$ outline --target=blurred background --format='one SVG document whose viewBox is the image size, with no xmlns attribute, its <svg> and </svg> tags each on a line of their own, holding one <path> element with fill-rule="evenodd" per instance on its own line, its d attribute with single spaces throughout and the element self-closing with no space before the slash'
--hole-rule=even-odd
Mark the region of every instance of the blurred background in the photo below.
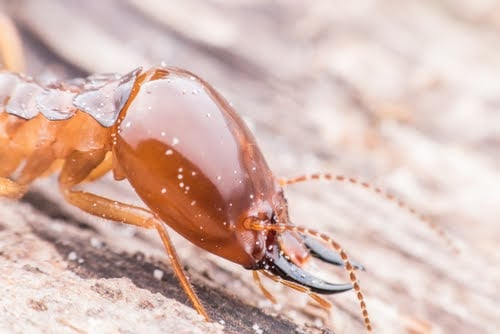
<svg viewBox="0 0 500 334">
<path fill-rule="evenodd" d="M 152 0 L 104 1 L 49 0 L 41 1 L 1 1 L 0 8 L 15 21 L 21 32 L 27 59 L 27 73 L 47 81 L 104 72 L 126 73 L 140 65 L 147 67 L 157 64 L 187 68 L 213 84 L 235 107 L 248 123 L 276 176 L 289 176 L 320 171 L 356 176 L 389 190 L 432 219 L 450 234 L 461 253 L 456 256 L 442 239 L 413 216 L 374 195 L 344 184 L 314 183 L 287 188 L 293 222 L 329 233 L 368 269 L 359 275 L 376 333 L 496 333 L 499 327 L 500 236 L 500 3 L 492 0 L 379 1 L 329 1 L 199 0 L 169 1 Z M 364 332 L 355 294 L 347 293 L 329 298 L 335 305 L 330 317 L 296 293 L 265 281 L 282 305 L 281 309 L 269 305 L 254 286 L 249 272 L 207 254 L 176 238 L 181 256 L 201 286 L 215 286 L 230 293 L 227 298 L 242 301 L 295 324 L 301 331 L 348 333 Z M 115 226 L 98 224 L 97 236 L 118 251 L 133 252 L 125 236 L 117 236 Z M 134 194 L 109 178 L 95 185 L 96 192 L 128 197 L 133 202 Z M 44 196 L 57 198 L 52 180 L 40 183 L 36 190 Z M 149 243 L 162 261 L 161 246 L 153 235 Z M 343 271 L 334 271 L 332 280 L 346 280 Z M 80 220 L 96 221 L 66 207 Z M 221 331 L 242 330 L 233 323 Z M 258 328 L 270 333 L 265 324 L 258 324 Z M 5 210 L 26 210 L 9 205 Z M 155 331 L 154 320 L 148 329 Z M 65 332 L 56 326 L 54 332 Z"/>
</svg>

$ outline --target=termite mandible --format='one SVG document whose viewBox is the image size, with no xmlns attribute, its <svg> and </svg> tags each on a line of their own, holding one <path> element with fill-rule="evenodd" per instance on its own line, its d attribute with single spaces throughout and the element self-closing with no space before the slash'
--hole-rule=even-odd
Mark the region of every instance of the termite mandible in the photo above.
<svg viewBox="0 0 500 334">
<path fill-rule="evenodd" d="M 344 249 L 330 237 L 315 230 L 291 224 L 283 189 L 285 185 L 309 180 L 322 179 L 357 184 L 389 199 L 394 198 L 368 183 L 332 174 L 317 174 L 289 179 L 277 179 L 270 170 L 249 129 L 227 101 L 208 83 L 189 71 L 170 67 L 156 67 L 145 71 L 139 68 L 125 75 L 94 75 L 87 78 L 42 85 L 31 78 L 17 73 L 22 71 L 22 64 L 10 60 L 23 59 L 11 36 L 3 36 L 14 29 L 3 16 L 0 23 L 4 28 L 0 48 L 7 71 L 0 72 L 0 197 L 21 198 L 35 179 L 57 171 L 60 191 L 68 202 L 92 215 L 157 231 L 163 243 L 176 275 L 196 310 L 208 320 L 208 315 L 186 277 L 164 224 L 169 226 L 195 245 L 253 271 L 253 277 L 265 296 L 274 302 L 274 298 L 265 288 L 259 278 L 260 273 L 291 288 L 304 292 L 326 309 L 332 305 L 318 294 L 332 294 L 354 289 L 359 302 L 366 329 L 371 332 L 372 327 L 355 270 L 363 267 L 350 261 Z M 128 180 L 147 208 L 134 206 L 75 189 L 78 185 L 96 180 L 110 170 L 116 180 Z M 335 265 L 344 266 L 350 277 L 350 284 L 332 284 L 316 277 L 301 268 L 312 256 Z M 399 205 L 415 214 L 415 210 L 398 201 Z M 434 224 L 422 218 L 436 230 Z"/>
</svg>

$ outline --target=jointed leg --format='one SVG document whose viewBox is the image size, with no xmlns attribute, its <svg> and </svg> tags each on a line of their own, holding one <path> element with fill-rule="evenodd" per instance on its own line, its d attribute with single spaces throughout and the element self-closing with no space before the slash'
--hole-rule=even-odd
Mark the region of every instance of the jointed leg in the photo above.
<svg viewBox="0 0 500 334">
<path fill-rule="evenodd" d="M 135 206 L 111 200 L 88 192 L 67 190 L 62 192 L 66 199 L 73 205 L 92 215 L 119 222 L 149 229 L 156 229 L 160 236 L 167 252 L 174 271 L 181 284 L 181 285 L 193 304 L 196 310 L 208 321 L 209 317 L 188 280 L 183 270 L 178 257 L 165 228 L 164 223 L 155 217 L 153 213 L 145 209 Z"/>
<path fill-rule="evenodd" d="M 209 317 L 207 313 L 196 294 L 187 278 L 178 258 L 177 252 L 173 246 L 170 238 L 165 227 L 161 221 L 155 220 L 155 226 L 163 242 L 165 248 L 171 261 L 174 271 L 179 280 L 181 285 L 193 304 L 196 310 L 203 316 L 204 316 L 205 320 L 209 321 Z"/>
<path fill-rule="evenodd" d="M 284 285 L 300 292 L 305 293 L 312 299 L 317 302 L 320 306 L 327 310 L 331 310 L 332 304 L 317 294 L 313 292 L 308 288 L 296 283 L 290 281 L 284 280 L 280 277 L 269 273 L 265 271 L 261 271 L 264 275 L 274 281 Z"/>
<path fill-rule="evenodd" d="M 265 288 L 258 274 L 258 271 L 254 270 L 252 272 L 254 280 L 258 286 L 265 297 L 274 304 L 278 303 L 277 302 L 277 301 L 273 295 Z"/>
<path fill-rule="evenodd" d="M 0 177 L 0 197 L 5 197 L 15 199 L 21 198 L 27 191 L 29 186 L 21 185 L 7 178 Z"/>
<path fill-rule="evenodd" d="M 83 183 L 87 183 L 92 182 L 100 178 L 112 169 L 112 156 L 111 152 L 108 152 L 105 157 L 103 161 L 89 174 L 83 182 Z"/>
<path fill-rule="evenodd" d="M 61 192 L 68 202 L 92 215 L 119 222 L 149 229 L 156 229 L 161 238 L 173 267 L 174 272 L 180 281 L 183 288 L 193 304 L 196 310 L 208 320 L 208 315 L 202 305 L 188 280 L 182 268 L 178 257 L 162 222 L 153 213 L 146 209 L 132 205 L 119 202 L 88 192 L 73 190 L 73 187 L 92 178 L 92 175 L 97 175 L 106 169 L 99 168 L 99 166 L 107 166 L 105 156 L 105 152 L 100 151 L 90 154 L 87 152 L 75 152 L 69 156 L 59 176 L 59 181 Z"/>
<path fill-rule="evenodd" d="M 10 71 L 19 72 L 24 72 L 24 58 L 21 40 L 18 32 L 10 18 L 0 13 L 0 51 L 2 67 Z"/>
</svg>

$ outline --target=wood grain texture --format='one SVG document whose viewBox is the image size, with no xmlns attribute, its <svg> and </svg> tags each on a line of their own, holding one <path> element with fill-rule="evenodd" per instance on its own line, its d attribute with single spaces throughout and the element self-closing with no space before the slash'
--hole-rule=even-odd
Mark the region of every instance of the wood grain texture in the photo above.
<svg viewBox="0 0 500 334">
<path fill-rule="evenodd" d="M 28 73 L 44 78 L 72 76 L 98 72 L 127 72 L 139 65 L 165 64 L 187 68 L 212 82 L 235 106 L 251 126 L 273 170 L 281 177 L 320 171 L 360 176 L 399 195 L 450 233 L 462 252 L 457 256 L 423 224 L 394 205 L 348 185 L 321 183 L 291 186 L 288 190 L 293 222 L 327 232 L 346 247 L 350 255 L 366 265 L 367 271 L 359 274 L 376 333 L 496 333 L 499 327 L 500 235 L 500 87 L 500 8 L 494 1 L 407 1 L 381 0 L 368 2 L 318 1 L 311 3 L 280 1 L 134 1 L 2 1 L 4 9 L 21 28 L 27 55 Z M 192 332 L 245 332 L 288 333 L 297 329 L 315 332 L 363 333 L 356 297 L 351 292 L 329 298 L 335 305 L 331 316 L 327 316 L 299 294 L 264 281 L 283 306 L 274 308 L 264 301 L 247 271 L 198 250 L 180 238 L 174 238 L 182 259 L 215 321 L 224 320 L 223 324 L 203 324 L 190 309 L 175 301 L 187 302 L 168 269 L 157 236 L 101 222 L 63 204 L 55 190 L 53 178 L 36 184 L 36 194 L 19 203 L 1 200 L 0 236 L 3 274 L 0 283 L 11 288 L 26 268 L 40 268 L 56 290 L 69 281 L 106 299 L 98 315 L 75 316 L 83 305 L 96 303 L 96 295 L 73 292 L 43 303 L 44 296 L 26 297 L 37 290 L 33 287 L 14 299 L 1 298 L 11 312 L 0 316 L 0 325 L 7 329 L 15 318 L 20 333 L 34 326 L 23 317 L 25 304 L 32 314 L 52 314 L 54 332 L 92 332 L 92 319 L 105 319 L 111 333 L 122 323 L 130 332 L 159 331 L 168 323 L 191 324 Z M 90 187 L 97 192 L 132 202 L 137 201 L 129 187 L 106 178 Z M 320 265 L 332 281 L 346 281 L 345 273 Z M 126 298 L 144 298 L 143 308 L 128 305 Z M 151 272 L 157 267 L 166 273 L 160 285 Z M 85 258 L 84 263 L 66 259 L 71 251 Z M 92 238 L 104 241 L 104 248 L 88 247 Z M 169 305 L 173 318 L 168 318 L 161 305 Z M 125 314 L 112 310 L 112 305 L 123 305 Z M 53 232 L 50 226 L 62 226 L 64 233 Z M 24 250 L 34 246 L 42 256 Z M 113 299 L 117 288 L 125 297 Z M 136 328 L 138 318 L 150 320 Z M 137 260 L 133 255 L 140 251 L 146 256 Z M 39 289 L 49 297 L 51 290 Z"/>
</svg>

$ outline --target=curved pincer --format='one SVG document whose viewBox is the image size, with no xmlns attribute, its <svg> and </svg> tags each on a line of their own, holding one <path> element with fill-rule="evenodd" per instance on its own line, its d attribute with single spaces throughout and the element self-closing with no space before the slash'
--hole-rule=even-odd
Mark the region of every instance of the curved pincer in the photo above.
<svg viewBox="0 0 500 334">
<path fill-rule="evenodd" d="M 327 282 L 310 274 L 284 257 L 282 252 L 277 249 L 277 247 L 274 247 L 274 251 L 267 253 L 265 258 L 260 263 L 258 269 L 263 269 L 272 274 L 281 277 L 282 279 L 297 283 L 310 289 L 311 291 L 322 294 L 332 294 L 344 292 L 352 289 L 353 288 L 351 284 L 335 284 Z"/>
<path fill-rule="evenodd" d="M 313 256 L 325 262 L 338 266 L 344 266 L 344 262 L 338 253 L 334 251 L 315 238 L 308 236 L 302 235 L 305 245 Z M 366 270 L 364 266 L 354 261 L 350 261 L 354 269 Z"/>
</svg>

